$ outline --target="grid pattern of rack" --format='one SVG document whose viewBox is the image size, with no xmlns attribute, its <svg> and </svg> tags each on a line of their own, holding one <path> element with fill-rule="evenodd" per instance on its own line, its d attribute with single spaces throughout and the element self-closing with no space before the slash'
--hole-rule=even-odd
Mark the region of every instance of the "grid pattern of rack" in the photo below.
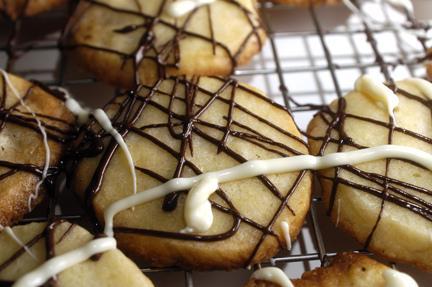
<svg viewBox="0 0 432 287">
<path fill-rule="evenodd" d="M 321 105 L 325 104 L 336 97 L 341 97 L 351 87 L 354 80 L 360 73 L 371 72 L 380 73 L 385 81 L 391 84 L 394 78 L 405 76 L 424 76 L 425 72 L 422 60 L 427 59 L 427 47 L 432 45 L 431 27 L 427 23 L 416 20 L 408 10 L 403 11 L 395 21 L 394 10 L 382 1 L 370 8 L 380 15 L 382 23 L 369 18 L 350 17 L 350 11 L 343 6 L 326 8 L 311 6 L 300 10 L 267 2 L 261 3 L 261 12 L 269 33 L 269 42 L 262 53 L 250 66 L 236 70 L 236 77 L 256 85 L 265 90 L 269 96 L 288 107 L 302 128 Z M 4 20 L 0 22 L 0 67 L 28 78 L 34 78 L 48 85 L 63 86 L 72 89 L 79 87 L 87 92 L 102 88 L 105 91 L 116 92 L 93 78 L 75 70 L 68 54 L 59 49 L 58 42 L 61 28 L 65 20 L 65 10 L 29 19 L 14 21 Z M 311 268 L 310 262 L 316 261 L 323 266 L 334 253 L 329 251 L 321 229 L 318 214 L 321 202 L 318 194 L 313 199 L 311 208 L 304 230 L 312 236 L 305 238 L 305 231 L 300 235 L 298 252 L 284 253 L 263 264 L 305 263 L 305 269 Z M 163 269 L 142 268 L 144 272 L 153 273 L 177 272 L 184 273 L 185 286 L 197 286 L 192 272 L 175 268 Z M 70 219 L 78 219 L 81 213 L 65 208 L 63 216 Z M 337 9 L 343 17 L 335 20 L 327 18 L 331 9 Z M 355 9 L 363 9 L 363 1 L 350 0 Z M 32 23 L 38 23 L 44 32 L 33 31 L 30 35 Z M 305 27 L 296 31 L 295 23 L 299 18 Z M 283 14 L 288 15 L 282 19 L 293 18 L 286 21 L 273 21 Z M 25 65 L 31 61 L 41 63 L 31 67 Z M 41 219 L 37 214 L 25 220 Z M 315 106 L 303 105 L 312 102 Z M 387 46 L 382 46 L 382 42 L 386 42 Z M 307 85 L 298 85 L 307 81 Z M 395 43 L 388 46 L 388 41 Z"/>
</svg>

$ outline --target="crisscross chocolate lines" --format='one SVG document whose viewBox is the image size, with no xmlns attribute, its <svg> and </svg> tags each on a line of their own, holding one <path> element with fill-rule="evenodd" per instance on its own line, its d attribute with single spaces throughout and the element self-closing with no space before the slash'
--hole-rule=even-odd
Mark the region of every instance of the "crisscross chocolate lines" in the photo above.
<svg viewBox="0 0 432 287">
<path fill-rule="evenodd" d="M 335 167 L 334 177 L 318 173 L 321 180 L 332 181 L 332 187 L 328 210 L 329 215 L 333 212 L 339 185 L 344 185 L 371 195 L 381 200 L 379 215 L 365 242 L 365 248 L 367 249 L 380 222 L 386 202 L 390 202 L 408 210 L 432 222 L 432 203 L 415 194 L 421 194 L 427 196 L 432 196 L 432 190 L 399 180 L 389 176 L 390 162 L 395 159 L 386 159 L 385 172 L 381 174 L 371 172 L 367 172 L 357 167 L 350 165 Z M 387 143 L 392 145 L 395 134 L 401 134 L 427 144 L 432 144 L 432 139 L 426 136 L 410 130 L 396 126 L 391 117 L 387 123 L 383 121 L 346 112 L 346 101 L 343 97 L 338 99 L 337 109 L 334 111 L 327 107 L 323 108 L 317 116 L 321 118 L 328 126 L 324 136 L 320 137 L 309 136 L 310 139 L 322 142 L 318 155 L 323 155 L 330 144 L 336 144 L 338 152 L 342 152 L 345 146 L 358 149 L 363 149 L 368 147 L 355 142 L 346 132 L 345 127 L 347 119 L 370 124 L 383 129 L 383 133 L 387 132 Z M 395 86 L 394 89 L 400 97 L 404 97 L 410 100 L 415 101 L 432 111 L 432 101 L 424 96 L 416 95 Z M 346 179 L 349 174 L 371 183 L 370 186 Z M 413 162 L 397 159 L 418 168 L 424 168 Z M 342 172 L 347 175 L 342 176 Z"/>
<path fill-rule="evenodd" d="M 10 90 L 4 74 L 0 74 L 1 85 L 0 96 L 0 133 L 6 129 L 10 125 L 15 125 L 28 130 L 42 135 L 41 131 L 37 124 L 36 119 L 22 105 L 12 94 L 12 90 Z M 48 140 L 56 142 L 60 144 L 65 144 L 72 136 L 73 125 L 64 119 L 54 117 L 50 115 L 38 113 L 36 109 L 35 113 L 42 126 L 45 130 Z M 19 172 L 29 173 L 40 178 L 42 177 L 43 167 L 29 163 L 23 163 L 5 160 L 0 160 L 0 164 L 6 171 L 0 175 L 0 182 L 13 175 Z M 37 89 L 40 94 L 40 89 L 44 90 L 52 96 L 54 96 L 62 100 L 61 95 L 37 83 L 31 83 L 22 97 L 23 102 L 31 106 L 28 99 L 32 97 Z M 50 166 L 48 177 L 57 174 L 59 167 L 55 166 Z M 16 103 L 11 105 L 10 102 L 15 102 Z M 22 152 L 25 153 L 24 149 Z M 12 100 L 7 99 L 12 98 Z"/>
<path fill-rule="evenodd" d="M 136 5 L 134 10 L 116 7 L 102 1 L 88 0 L 82 0 L 82 2 L 89 5 L 83 9 L 78 9 L 69 25 L 63 38 L 61 47 L 69 49 L 83 48 L 107 53 L 119 56 L 122 60 L 122 70 L 128 61 L 132 60 L 135 86 L 140 83 L 139 68 L 142 64 L 149 69 L 155 68 L 150 63 L 156 64 L 156 72 L 159 78 L 167 77 L 167 69 L 178 69 L 181 60 L 180 43 L 184 38 L 192 38 L 201 42 L 206 42 L 215 56 L 218 49 L 222 50 L 230 60 L 232 74 L 244 49 L 250 41 L 256 40 L 261 49 L 263 43 L 260 34 L 264 32 L 264 28 L 258 16 L 236 0 L 219 0 L 241 11 L 250 29 L 235 52 L 216 37 L 213 29 L 218 21 L 223 22 L 223 18 L 215 21 L 211 4 L 205 7 L 208 26 L 208 31 L 195 32 L 189 28 L 193 19 L 201 9 L 192 10 L 185 19 L 169 22 L 163 18 L 165 8 L 169 1 L 161 0 L 159 5 L 154 15 L 142 13 L 142 4 L 137 0 L 132 1 Z M 114 15 L 128 15 L 135 20 L 114 30 L 104 31 L 114 37 L 118 34 L 136 34 L 137 31 L 141 31 L 136 47 L 129 53 L 117 50 L 109 46 L 96 45 L 78 42 L 68 43 L 68 39 L 70 34 L 84 17 L 86 12 L 95 7 L 106 10 Z M 163 43 L 155 44 L 161 28 L 167 29 L 166 34 L 171 36 Z M 135 24 L 137 18 L 141 18 L 141 24 Z M 119 37 L 120 42 L 125 37 Z"/>
<path fill-rule="evenodd" d="M 63 220 L 55 220 L 55 221 L 47 223 L 45 228 L 39 233 L 32 237 L 31 239 L 24 243 L 26 247 L 30 249 L 39 243 L 43 241 L 45 248 L 45 259 L 48 260 L 56 256 L 56 252 L 55 247 L 67 238 L 73 231 L 77 226 L 77 225 L 71 223 L 67 223 Z M 8 258 L 3 262 L 0 263 L 0 271 L 4 270 L 10 266 L 17 260 L 26 253 L 25 247 L 21 247 L 16 251 Z M 55 235 L 57 227 L 64 223 L 69 225 L 62 234 L 57 239 Z M 58 286 L 57 281 L 57 277 L 53 277 L 46 282 L 45 286 Z M 5 286 L 9 287 L 13 285 L 13 282 L 10 281 L 0 280 L 0 286 Z"/>
<path fill-rule="evenodd" d="M 240 113 L 252 118 L 267 129 L 276 131 L 298 146 L 304 147 L 303 152 L 307 151 L 305 142 L 298 136 L 262 117 L 236 102 L 236 94 L 240 91 L 247 94 L 253 99 L 260 99 L 264 105 L 268 105 L 285 113 L 290 114 L 285 108 L 271 101 L 257 92 L 230 79 L 224 79 L 215 77 L 204 79 L 213 81 L 217 88 L 204 88 L 200 83 L 201 78 L 195 77 L 190 80 L 183 78 L 170 78 L 166 80 L 160 80 L 153 86 L 140 86 L 137 91 L 115 97 L 107 107 L 115 107 L 115 112 L 110 119 L 121 135 L 126 138 L 129 133 L 133 133 L 139 136 L 144 140 L 152 143 L 168 154 L 175 158 L 177 165 L 172 178 L 181 177 L 183 172 L 186 167 L 197 175 L 204 172 L 186 156 L 187 150 L 193 156 L 193 138 L 198 137 L 216 147 L 217 153 L 224 153 L 239 163 L 249 160 L 229 147 L 228 141 L 232 137 L 253 145 L 270 153 L 277 157 L 287 157 L 303 153 L 280 141 L 276 141 L 259 132 L 245 122 L 235 117 L 233 113 Z M 199 235 L 124 227 L 115 227 L 115 233 L 134 233 L 174 239 L 202 241 L 217 241 L 227 239 L 235 234 L 242 223 L 248 224 L 263 233 L 247 264 L 252 261 L 261 244 L 268 235 L 276 236 L 273 226 L 282 211 L 287 208 L 294 214 L 293 209 L 289 206 L 288 201 L 306 176 L 307 171 L 300 171 L 293 181 L 287 193 L 283 194 L 266 175 L 257 177 L 261 183 L 280 203 L 268 225 L 263 225 L 241 214 L 221 187 L 216 193 L 219 198 L 223 203 L 211 201 L 213 208 L 229 215 L 233 218 L 232 228 L 224 233 L 215 235 Z M 109 139 L 100 161 L 93 175 L 92 180 L 86 191 L 87 205 L 92 207 L 94 198 L 101 189 L 106 171 L 118 145 L 115 140 Z M 85 136 L 86 140 L 81 143 L 82 150 L 76 154 L 95 154 L 84 149 L 96 149 L 100 144 L 93 144 L 108 135 L 101 130 L 93 127 L 94 121 L 88 129 L 87 133 L 93 134 Z M 214 103 L 222 104 L 227 106 L 227 114 L 221 114 L 221 118 L 225 121 L 225 126 L 201 119 Z M 166 122 L 141 126 L 135 125 L 143 114 L 154 112 L 148 108 L 156 109 L 166 115 Z M 151 131 L 157 129 L 168 129 L 172 141 L 180 141 L 179 150 L 175 150 L 171 145 L 153 135 Z M 165 198 L 162 208 L 167 212 L 176 209 L 179 193 L 172 193 Z M 162 183 L 169 180 L 156 171 L 136 166 L 137 171 Z M 164 81 L 169 82 L 173 87 L 169 90 L 160 88 Z M 221 137 L 216 136 L 208 130 L 218 131 Z M 179 103 L 183 108 L 179 112 Z"/>
</svg>

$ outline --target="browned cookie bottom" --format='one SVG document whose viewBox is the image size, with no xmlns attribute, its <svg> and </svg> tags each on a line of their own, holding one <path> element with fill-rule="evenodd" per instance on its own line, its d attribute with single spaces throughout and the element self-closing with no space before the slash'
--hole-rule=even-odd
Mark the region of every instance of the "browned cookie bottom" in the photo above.
<svg viewBox="0 0 432 287">
<path fill-rule="evenodd" d="M 45 159 L 46 151 L 41 130 L 38 126 L 35 117 L 31 114 L 30 110 L 36 114 L 47 135 L 50 152 L 50 167 L 54 168 L 58 163 L 63 152 L 63 144 L 71 132 L 74 121 L 74 117 L 66 108 L 61 100 L 44 88 L 12 75 L 0 74 L 0 97 L 2 101 L 0 108 L 1 123 L 0 130 L 0 224 L 6 226 L 22 218 L 29 210 L 29 200 L 32 207 L 36 205 L 40 198 L 30 200 L 30 196 L 37 193 L 36 187 L 42 176 L 42 171 L 45 165 Z M 44 185 L 41 185 L 38 194 L 43 195 L 45 190 Z M 22 98 L 24 105 L 17 99 L 18 96 Z M 51 170 L 48 175 L 53 175 Z"/>
<path fill-rule="evenodd" d="M 4 11 L 7 15 L 13 19 L 15 19 L 21 16 L 31 16 L 51 10 L 62 6 L 66 4 L 68 0 L 2 0 L 0 3 L 0 11 Z"/>
<path fill-rule="evenodd" d="M 385 265 L 378 262 L 364 255 L 353 253 L 342 253 L 335 256 L 328 266 L 305 272 L 300 279 L 291 280 L 295 287 L 327 287 L 344 286 L 357 287 L 364 286 L 385 287 L 385 281 L 383 275 L 383 271 L 390 268 Z M 262 280 L 251 279 L 244 287 L 281 287 L 277 284 Z"/>
</svg>

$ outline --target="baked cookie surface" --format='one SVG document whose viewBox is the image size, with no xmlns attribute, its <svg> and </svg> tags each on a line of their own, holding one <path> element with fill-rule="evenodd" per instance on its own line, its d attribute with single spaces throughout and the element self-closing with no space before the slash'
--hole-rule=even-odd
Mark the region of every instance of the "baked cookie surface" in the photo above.
<svg viewBox="0 0 432 287">
<path fill-rule="evenodd" d="M 190 79 L 176 78 L 161 80 L 153 86 L 141 86 L 137 93 L 115 98 L 106 109 L 119 133 L 123 135 L 132 155 L 138 177 L 138 191 L 144 191 L 177 177 L 187 177 L 235 166 L 248 160 L 277 158 L 307 153 L 307 148 L 289 113 L 285 109 L 269 100 L 258 91 L 229 79 L 203 77 Z M 311 190 L 311 177 L 308 171 L 297 172 L 256 177 L 221 184 L 217 192 L 210 197 L 214 219 L 213 224 L 209 230 L 201 233 L 185 233 L 180 231 L 185 228 L 184 207 L 187 191 L 173 194 L 119 213 L 115 218 L 115 234 L 121 249 L 134 258 L 145 260 L 155 266 L 179 265 L 196 269 L 227 269 L 245 266 L 261 261 L 275 254 L 285 242 L 280 223 L 285 220 L 289 225 L 290 238 L 295 239 L 302 225 L 309 206 Z M 101 144 L 98 139 L 103 139 L 104 151 L 100 156 L 83 158 L 76 169 L 74 180 L 76 190 L 94 210 L 98 218 L 102 221 L 104 210 L 113 203 L 132 194 L 132 182 L 125 158 L 115 141 L 99 132 L 99 126 L 93 123 L 90 135 L 82 136 L 95 141 L 83 140 L 80 144 L 85 149 L 76 148 L 79 154 L 91 153 L 93 149 Z"/>
<path fill-rule="evenodd" d="M 84 0 L 80 4 L 68 28 L 72 44 L 85 67 L 101 79 L 120 86 L 131 88 L 138 82 L 153 84 L 160 76 L 177 75 L 223 76 L 231 74 L 236 66 L 248 63 L 252 56 L 259 52 L 265 39 L 265 33 L 258 17 L 254 0 L 218 0 L 208 5 L 202 6 L 183 16 L 176 18 L 166 12 L 172 0 L 100 0 L 96 1 Z"/>
<path fill-rule="evenodd" d="M 0 233 L 0 282 L 12 282 L 17 280 L 22 276 L 36 268 L 49 258 L 59 256 L 82 246 L 92 240 L 93 236 L 85 230 L 79 226 L 65 221 L 56 221 L 50 224 L 42 222 L 16 226 L 12 229 L 17 237 L 28 247 L 29 251 L 24 250 L 24 248 L 16 243 L 6 232 Z M 74 286 L 138 286 L 149 287 L 153 285 L 135 264 L 131 261 L 118 250 L 112 250 L 101 254 L 94 258 L 73 266 L 58 274 L 56 278 L 49 280 L 57 286 L 61 287 Z"/>
<path fill-rule="evenodd" d="M 0 0 L 0 11 L 4 11 L 7 15 L 13 19 L 15 19 L 21 16 L 31 16 L 51 10 L 63 6 L 68 2 L 65 0 Z"/>
<path fill-rule="evenodd" d="M 56 96 L 53 92 L 15 76 L 0 72 L 0 113 L 1 117 L 0 124 L 0 225 L 7 226 L 18 220 L 32 208 L 40 199 L 44 192 L 45 188 L 39 181 L 55 173 L 55 167 L 59 162 L 64 149 L 64 144 L 68 137 L 75 121 L 73 115 L 65 108 L 62 100 Z M 47 156 L 49 156 L 49 170 L 47 166 Z M 46 133 L 47 141 L 43 140 Z"/>
<path fill-rule="evenodd" d="M 322 287 L 343 286 L 360 287 L 367 286 L 382 287 L 386 286 L 386 281 L 383 272 L 390 269 L 389 267 L 370 258 L 368 256 L 354 253 L 341 253 L 332 259 L 330 264 L 328 266 L 320 268 L 304 273 L 301 279 L 292 280 L 295 287 Z"/>
<path fill-rule="evenodd" d="M 354 238 L 373 252 L 396 261 L 410 263 L 427 270 L 432 270 L 432 236 L 432 175 L 430 171 L 412 162 L 396 159 L 386 159 L 355 165 L 340 166 L 334 169 L 320 171 L 319 176 L 323 191 L 323 198 L 333 221 L 337 226 L 351 234 Z M 432 85 L 428 82 L 417 79 L 408 79 L 396 83 L 396 93 L 399 103 L 395 111 L 395 118 L 392 125 L 388 111 L 367 94 L 354 91 L 342 98 L 333 102 L 314 117 L 308 128 L 310 149 L 312 154 L 321 155 L 388 144 L 410 147 L 432 153 L 432 125 L 430 102 L 432 95 Z"/>
<path fill-rule="evenodd" d="M 389 267 L 374 260 L 364 255 L 353 253 L 340 253 L 333 258 L 328 266 L 319 268 L 303 273 L 302 278 L 291 280 L 292 284 L 296 287 L 332 287 L 336 286 L 343 287 L 364 287 L 368 286 L 381 287 L 387 286 L 385 277 L 383 276 L 383 272 L 390 269 Z M 244 287 L 280 287 L 279 285 L 268 281 L 252 279 Z"/>
</svg>

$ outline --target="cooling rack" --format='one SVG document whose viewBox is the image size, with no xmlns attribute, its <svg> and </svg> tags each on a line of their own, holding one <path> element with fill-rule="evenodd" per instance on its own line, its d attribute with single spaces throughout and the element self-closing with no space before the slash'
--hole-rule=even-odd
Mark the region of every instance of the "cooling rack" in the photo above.
<svg viewBox="0 0 432 287">
<path fill-rule="evenodd" d="M 312 116 L 320 107 L 351 89 L 356 77 L 366 72 L 375 74 L 391 84 L 396 80 L 409 76 L 425 77 L 424 60 L 428 59 L 427 48 L 432 46 L 432 29 L 427 19 L 432 19 L 432 2 L 427 0 L 413 1 L 419 6 L 426 5 L 421 20 L 408 10 L 390 6 L 384 1 L 371 1 L 349 0 L 351 10 L 344 6 L 322 7 L 312 6 L 299 9 L 267 2 L 260 3 L 260 12 L 268 30 L 269 40 L 263 51 L 251 65 L 236 70 L 235 77 L 262 89 L 273 99 L 289 108 L 300 127 L 304 129 Z M 0 67 L 24 77 L 37 80 L 47 85 L 67 87 L 86 103 L 94 106 L 99 105 L 116 93 L 115 89 L 99 82 L 76 67 L 73 58 L 64 50 L 59 48 L 59 39 L 68 14 L 77 1 L 71 1 L 70 8 L 31 18 L 12 21 L 4 17 L 0 22 Z M 365 252 L 349 238 L 332 227 L 325 215 L 318 190 L 315 192 L 307 220 L 291 252 L 283 251 L 262 266 L 275 265 L 283 268 L 290 276 L 297 277 L 304 271 L 327 263 L 330 258 L 340 251 L 352 251 Z M 241 286 L 250 274 L 250 269 L 231 272 L 194 272 L 177 268 L 154 269 L 143 266 L 142 270 L 154 280 L 157 286 Z M 71 220 L 79 220 L 84 214 L 79 207 L 66 204 L 72 195 L 65 191 L 60 200 L 61 209 L 57 210 L 58 215 Z M 24 221 L 44 220 L 46 206 L 42 205 Z M 432 282 L 430 275 L 420 274 L 420 282 Z M 96 93 L 97 97 L 85 97 Z"/>
</svg>

